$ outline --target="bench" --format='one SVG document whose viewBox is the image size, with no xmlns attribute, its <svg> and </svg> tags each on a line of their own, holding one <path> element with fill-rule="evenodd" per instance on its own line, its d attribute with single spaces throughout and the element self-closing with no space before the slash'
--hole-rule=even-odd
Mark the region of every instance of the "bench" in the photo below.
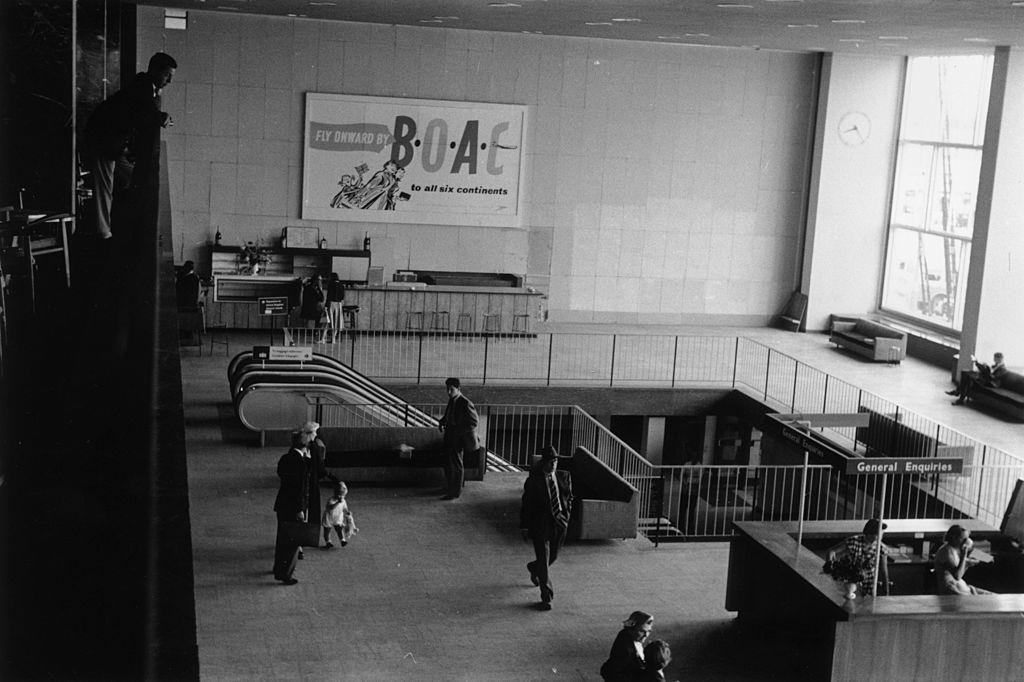
<svg viewBox="0 0 1024 682">
<path fill-rule="evenodd" d="M 443 466 L 444 456 L 443 437 L 436 427 L 321 427 L 318 432 L 327 449 L 325 466 L 346 482 L 426 483 L 439 485 L 444 482 Z M 464 454 L 465 480 L 483 480 L 486 464 L 486 448 L 480 447 L 476 452 Z M 404 454 L 399 446 L 404 444 L 413 447 L 412 451 Z"/>
<path fill-rule="evenodd" d="M 984 386 L 976 382 L 969 392 L 968 397 L 970 402 L 983 405 L 1017 420 L 1024 421 L 1024 375 L 1016 372 L 1008 371 L 1002 379 L 999 387 Z"/>
<path fill-rule="evenodd" d="M 639 491 L 585 448 L 576 447 L 572 460 L 565 467 L 572 473 L 573 487 L 575 499 L 567 535 L 570 539 L 593 539 L 636 538 L 638 529 L 639 507 Z"/>
<path fill-rule="evenodd" d="M 829 342 L 875 361 L 897 363 L 906 357 L 907 335 L 900 331 L 866 319 L 861 318 L 853 322 L 845 321 L 837 321 L 832 324 Z"/>
</svg>

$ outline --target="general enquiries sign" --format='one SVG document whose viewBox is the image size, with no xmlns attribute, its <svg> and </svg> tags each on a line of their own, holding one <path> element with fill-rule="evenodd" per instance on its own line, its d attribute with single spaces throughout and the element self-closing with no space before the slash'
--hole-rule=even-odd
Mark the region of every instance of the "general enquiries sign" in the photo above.
<svg viewBox="0 0 1024 682">
<path fill-rule="evenodd" d="M 958 474 L 963 472 L 963 458 L 876 458 L 848 459 L 844 473 L 862 475 L 907 474 L 925 475 L 930 474 Z"/>
</svg>

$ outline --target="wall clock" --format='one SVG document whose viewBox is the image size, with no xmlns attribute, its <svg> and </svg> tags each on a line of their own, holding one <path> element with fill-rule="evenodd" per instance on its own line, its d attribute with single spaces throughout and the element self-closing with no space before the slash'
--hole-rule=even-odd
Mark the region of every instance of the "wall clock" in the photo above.
<svg viewBox="0 0 1024 682">
<path fill-rule="evenodd" d="M 870 135 L 871 127 L 871 122 L 869 117 L 865 113 L 857 111 L 850 111 L 843 115 L 839 122 L 837 132 L 842 142 L 849 146 L 857 146 L 865 143 Z"/>
</svg>

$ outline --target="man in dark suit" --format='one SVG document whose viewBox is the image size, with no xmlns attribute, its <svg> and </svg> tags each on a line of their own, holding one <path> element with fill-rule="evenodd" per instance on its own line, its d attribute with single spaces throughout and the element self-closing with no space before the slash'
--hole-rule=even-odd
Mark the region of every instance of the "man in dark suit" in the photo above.
<svg viewBox="0 0 1024 682">
<path fill-rule="evenodd" d="M 308 507 L 308 487 L 307 483 L 312 459 L 306 453 L 306 436 L 302 432 L 296 431 L 291 433 L 291 448 L 278 460 L 277 471 L 281 484 L 273 507 L 278 517 L 273 576 L 286 585 L 294 585 L 299 581 L 293 576 L 300 547 L 296 534 L 289 527 L 293 523 L 307 521 Z"/>
<path fill-rule="evenodd" d="M 478 423 L 478 414 L 472 402 L 462 394 L 460 380 L 452 376 L 444 381 L 449 398 L 444 415 L 439 423 L 439 428 L 444 435 L 444 466 L 446 478 L 446 493 L 441 499 L 453 500 L 459 497 L 464 483 L 464 468 L 463 457 L 464 453 L 474 453 L 478 448 L 476 430 Z"/>
<path fill-rule="evenodd" d="M 177 64 L 173 58 L 159 51 L 150 58 L 146 72 L 137 74 L 132 82 L 97 106 L 89 118 L 83 135 L 85 159 L 92 174 L 95 201 L 93 227 L 96 235 L 103 239 L 111 237 L 111 213 L 113 198 L 117 190 L 127 187 L 137 155 L 146 151 L 136 148 L 137 137 L 145 131 L 173 125 L 170 115 L 160 110 L 162 89 L 171 83 Z"/>
<path fill-rule="evenodd" d="M 531 582 L 540 587 L 541 601 L 538 605 L 539 610 L 550 610 L 554 592 L 548 567 L 555 562 L 566 533 L 573 501 L 571 475 L 566 471 L 557 471 L 558 460 L 563 459 L 551 445 L 542 449 L 540 461 L 531 467 L 523 492 L 520 519 L 520 528 L 524 540 L 532 539 L 536 559 L 527 564 Z"/>
</svg>

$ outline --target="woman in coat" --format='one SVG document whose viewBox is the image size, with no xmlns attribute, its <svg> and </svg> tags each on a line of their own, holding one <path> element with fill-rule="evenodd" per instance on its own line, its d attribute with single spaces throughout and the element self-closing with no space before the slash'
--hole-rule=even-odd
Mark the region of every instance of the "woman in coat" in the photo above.
<svg viewBox="0 0 1024 682">
<path fill-rule="evenodd" d="M 611 648 L 608 660 L 601 666 L 600 673 L 605 682 L 627 682 L 640 679 L 645 671 L 643 644 L 650 635 L 653 625 L 653 616 L 641 611 L 634 611 L 624 623 L 622 628 L 616 637 Z"/>
</svg>

